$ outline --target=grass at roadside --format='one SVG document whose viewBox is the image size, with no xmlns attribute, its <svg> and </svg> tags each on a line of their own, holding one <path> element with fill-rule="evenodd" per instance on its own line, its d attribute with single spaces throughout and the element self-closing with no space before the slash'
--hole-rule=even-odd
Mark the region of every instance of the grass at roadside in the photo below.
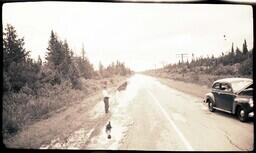
<svg viewBox="0 0 256 153">
<path fill-rule="evenodd" d="M 192 83 L 191 83 L 180 81 L 164 78 L 158 78 L 159 81 L 164 84 L 170 87 L 189 94 L 197 97 L 204 98 L 205 94 L 209 92 L 210 90 L 211 89 L 205 86 Z"/>
<path fill-rule="evenodd" d="M 145 73 L 145 74 L 153 76 L 159 78 L 160 82 L 169 86 L 176 89 L 189 94 L 202 98 L 204 98 L 205 94 L 209 92 L 211 88 L 213 82 L 219 79 L 231 77 L 234 77 L 230 75 L 216 75 L 202 74 L 198 74 L 193 72 L 181 73 L 169 73 L 162 71 L 164 70 L 159 70 L 157 71 L 150 71 Z"/>
<path fill-rule="evenodd" d="M 96 80 L 96 79 L 85 80 L 81 80 L 81 89 L 72 89 L 70 82 L 65 82 L 60 85 L 50 86 L 52 85 L 46 85 L 42 87 L 37 96 L 32 96 L 29 92 L 24 89 L 18 93 L 4 94 L 3 97 L 3 107 L 2 118 L 3 122 L 2 127 L 2 131 L 4 139 L 10 138 L 20 132 L 23 128 L 32 124 L 40 120 L 48 118 L 56 112 L 61 112 L 64 108 L 82 101 L 84 99 L 96 93 L 102 89 L 103 83 L 104 85 L 107 81 L 108 87 L 114 87 L 126 78 L 122 76 L 117 76 L 108 78 Z"/>
</svg>

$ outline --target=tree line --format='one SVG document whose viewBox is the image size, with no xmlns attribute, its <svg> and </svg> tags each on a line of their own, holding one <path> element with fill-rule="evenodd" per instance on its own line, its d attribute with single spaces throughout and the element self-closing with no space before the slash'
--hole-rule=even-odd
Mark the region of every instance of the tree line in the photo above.
<svg viewBox="0 0 256 153">
<path fill-rule="evenodd" d="M 231 48 L 225 55 L 222 51 L 222 54 L 218 57 L 214 57 L 214 55 L 205 57 L 199 57 L 194 59 L 194 57 L 189 63 L 188 59 L 185 63 L 181 63 L 180 61 L 176 64 L 170 64 L 164 67 L 167 71 L 178 71 L 183 73 L 186 72 L 197 72 L 210 74 L 217 75 L 224 75 L 245 76 L 251 76 L 252 78 L 253 70 L 253 62 L 252 58 L 253 54 L 251 49 L 250 52 L 248 49 L 246 40 L 244 40 L 242 48 L 242 50 L 238 47 L 237 46 L 235 50 L 234 48 L 234 44 L 233 42 Z"/>
<path fill-rule="evenodd" d="M 99 66 L 99 75 L 102 77 L 108 77 L 114 74 L 115 75 L 125 75 L 130 74 L 133 72 L 128 68 L 126 67 L 124 63 L 120 62 L 117 59 L 116 63 L 114 62 L 113 62 L 109 65 L 106 67 L 104 67 L 100 61 Z"/>
<path fill-rule="evenodd" d="M 42 62 L 40 55 L 37 60 L 33 60 L 30 56 L 29 52 L 24 46 L 24 38 L 19 38 L 14 26 L 7 24 L 7 25 L 3 34 L 3 82 L 4 92 L 17 92 L 21 90 L 21 88 L 25 87 L 35 94 L 36 92 L 43 84 L 48 83 L 52 85 L 60 84 L 65 81 L 69 80 L 74 88 L 79 88 L 79 78 L 83 78 L 88 79 L 97 78 L 110 77 L 114 75 L 126 75 L 131 73 L 131 70 L 122 63 L 118 61 L 114 64 L 113 63 L 105 68 L 101 64 L 98 71 L 94 70 L 93 66 L 85 55 L 85 50 L 82 46 L 82 56 L 75 57 L 73 52 L 68 43 L 67 40 L 61 40 L 55 31 L 51 31 L 47 49 L 46 57 L 46 61 Z"/>
</svg>

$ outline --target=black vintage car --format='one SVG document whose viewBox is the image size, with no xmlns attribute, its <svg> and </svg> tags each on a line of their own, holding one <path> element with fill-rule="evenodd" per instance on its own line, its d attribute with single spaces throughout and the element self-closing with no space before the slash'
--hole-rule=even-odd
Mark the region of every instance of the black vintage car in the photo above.
<svg viewBox="0 0 256 153">
<path fill-rule="evenodd" d="M 247 121 L 248 117 L 254 116 L 253 109 L 253 81 L 252 79 L 242 78 L 228 78 L 224 79 L 221 79 L 214 82 L 212 86 L 212 90 L 211 92 L 206 94 L 205 98 L 205 102 L 209 103 L 208 104 L 209 111 L 214 112 L 212 111 L 218 110 L 226 112 L 237 115 L 240 121 L 244 122 Z"/>
</svg>

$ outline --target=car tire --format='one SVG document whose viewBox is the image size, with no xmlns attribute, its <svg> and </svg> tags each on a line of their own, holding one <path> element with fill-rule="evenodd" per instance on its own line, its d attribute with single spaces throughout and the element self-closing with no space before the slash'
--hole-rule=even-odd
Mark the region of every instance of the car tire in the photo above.
<svg viewBox="0 0 256 153">
<path fill-rule="evenodd" d="M 213 108 L 213 104 L 212 100 L 209 99 L 208 102 L 208 108 L 210 112 L 214 112 L 216 110 Z"/>
<path fill-rule="evenodd" d="M 248 119 L 248 113 L 244 108 L 240 107 L 237 109 L 237 115 L 238 119 L 242 122 L 246 122 Z"/>
</svg>

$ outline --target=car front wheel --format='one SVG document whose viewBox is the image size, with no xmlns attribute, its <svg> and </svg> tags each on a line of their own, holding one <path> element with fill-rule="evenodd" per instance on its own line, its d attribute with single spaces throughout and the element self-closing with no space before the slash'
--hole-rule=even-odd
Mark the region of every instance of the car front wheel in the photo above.
<svg viewBox="0 0 256 153">
<path fill-rule="evenodd" d="M 241 107 L 239 107 L 237 111 L 237 115 L 239 120 L 243 122 L 247 121 L 248 117 L 248 114 L 246 110 Z"/>
<path fill-rule="evenodd" d="M 209 111 L 214 112 L 215 110 L 213 107 L 213 102 L 210 100 L 209 99 L 208 106 Z"/>
</svg>

